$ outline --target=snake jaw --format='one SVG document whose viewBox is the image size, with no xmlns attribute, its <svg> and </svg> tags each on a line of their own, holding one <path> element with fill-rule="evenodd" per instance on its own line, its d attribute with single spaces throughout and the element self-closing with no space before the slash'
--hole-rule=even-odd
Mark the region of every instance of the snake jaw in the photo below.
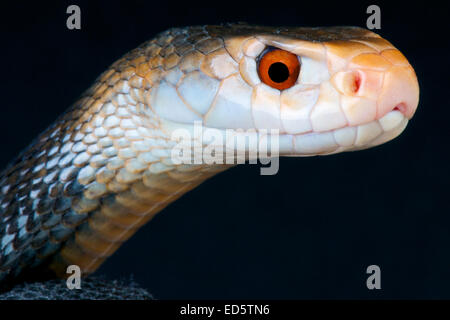
<svg viewBox="0 0 450 320">
<path fill-rule="evenodd" d="M 305 157 L 319 155 L 326 155 L 350 151 L 361 150 L 377 146 L 393 139 L 403 132 L 408 122 L 408 118 L 398 110 L 392 110 L 382 117 L 364 124 L 349 126 L 321 132 L 310 132 L 295 134 L 282 133 L 266 131 L 221 129 L 199 126 L 196 130 L 195 125 L 178 123 L 166 120 L 161 120 L 161 127 L 168 137 L 172 137 L 175 143 L 172 147 L 187 150 L 198 157 L 209 156 L 208 150 L 214 149 L 216 154 L 222 152 L 220 158 L 224 159 L 228 157 L 227 163 L 237 164 L 241 159 L 250 160 L 258 158 L 263 159 L 267 158 L 267 153 L 261 152 L 261 145 L 269 146 L 270 155 Z M 214 139 L 205 139 L 212 131 L 215 132 Z M 195 144 L 201 141 L 199 149 L 195 150 Z M 271 149 L 274 145 L 275 138 L 277 150 Z M 236 141 L 242 141 L 241 145 L 235 144 Z M 230 137 L 233 137 L 232 144 L 230 144 Z"/>
</svg>

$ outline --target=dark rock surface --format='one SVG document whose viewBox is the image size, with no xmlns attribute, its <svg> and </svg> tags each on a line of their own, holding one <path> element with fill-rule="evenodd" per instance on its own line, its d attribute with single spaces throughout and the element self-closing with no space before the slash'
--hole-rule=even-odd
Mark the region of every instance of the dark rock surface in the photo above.
<svg viewBox="0 0 450 320">
<path fill-rule="evenodd" d="M 120 280 L 108 280 L 104 278 L 96 277 L 82 279 L 81 284 L 81 289 L 75 289 L 71 290 L 67 288 L 65 280 L 52 280 L 41 282 L 23 283 L 16 286 L 6 292 L 0 294 L 0 300 L 150 300 L 155 298 L 146 290 L 140 287 L 132 278 Z"/>
</svg>

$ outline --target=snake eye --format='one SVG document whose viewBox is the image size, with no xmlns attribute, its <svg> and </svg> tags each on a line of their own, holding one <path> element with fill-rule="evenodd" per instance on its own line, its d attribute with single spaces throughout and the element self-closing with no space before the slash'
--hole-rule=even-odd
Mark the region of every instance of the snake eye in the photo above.
<svg viewBox="0 0 450 320">
<path fill-rule="evenodd" d="M 259 76 L 262 82 L 276 89 L 281 90 L 288 89 L 294 85 L 299 75 L 300 69 L 300 63 L 299 59 L 296 55 L 284 50 L 278 49 L 268 50 L 264 51 L 260 59 L 258 69 Z"/>
</svg>

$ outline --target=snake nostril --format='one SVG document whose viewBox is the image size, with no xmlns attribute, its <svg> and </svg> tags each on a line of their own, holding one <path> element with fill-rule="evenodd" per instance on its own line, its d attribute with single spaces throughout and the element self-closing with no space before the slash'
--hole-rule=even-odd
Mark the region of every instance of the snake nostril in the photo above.
<svg viewBox="0 0 450 320">
<path fill-rule="evenodd" d="M 353 85 L 352 89 L 353 93 L 357 93 L 358 92 L 361 85 L 361 76 L 358 71 L 353 74 Z"/>
<path fill-rule="evenodd" d="M 362 77 L 359 71 L 355 70 L 353 71 L 343 73 L 342 78 L 342 84 L 341 88 L 342 88 L 344 93 L 351 96 L 357 94 L 360 89 L 362 82 Z"/>
</svg>

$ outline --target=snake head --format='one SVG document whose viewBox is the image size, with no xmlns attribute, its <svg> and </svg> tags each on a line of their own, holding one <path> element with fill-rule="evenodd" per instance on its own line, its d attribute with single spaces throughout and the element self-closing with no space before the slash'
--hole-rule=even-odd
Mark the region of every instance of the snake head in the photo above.
<svg viewBox="0 0 450 320">
<path fill-rule="evenodd" d="M 170 30 L 160 36 L 164 41 L 157 39 L 149 46 L 159 52 L 158 61 L 154 59 L 158 75 L 147 101 L 149 105 L 162 120 L 169 133 L 181 125 L 192 125 L 195 121 L 200 122 L 205 128 L 254 130 L 260 132 L 267 130 L 279 130 L 279 154 L 284 155 L 307 156 L 363 149 L 378 145 L 394 138 L 402 132 L 417 108 L 419 93 L 418 82 L 413 69 L 405 57 L 389 42 L 378 35 L 365 29 L 352 27 L 312 28 L 286 28 L 258 27 L 238 24 L 225 26 L 207 26 L 197 30 L 179 29 Z M 270 80 L 269 68 L 281 65 L 281 69 L 274 72 L 278 82 Z M 267 63 L 267 55 L 272 56 Z M 289 83 L 282 85 L 288 79 Z"/>
</svg>

